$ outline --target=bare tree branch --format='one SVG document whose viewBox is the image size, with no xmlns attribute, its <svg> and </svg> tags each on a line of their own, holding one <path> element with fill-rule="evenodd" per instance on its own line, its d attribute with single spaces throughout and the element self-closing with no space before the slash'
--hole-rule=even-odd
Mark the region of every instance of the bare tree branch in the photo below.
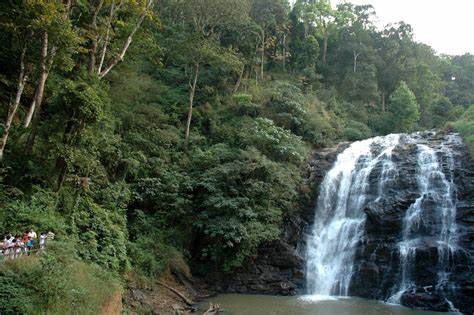
<svg viewBox="0 0 474 315">
<path fill-rule="evenodd" d="M 100 0 L 100 1 L 93 11 L 91 21 L 89 25 L 90 28 L 92 33 L 91 38 L 92 43 L 89 52 L 89 63 L 88 68 L 89 74 L 93 74 L 95 69 L 96 59 L 97 50 L 98 46 L 97 23 L 97 18 L 100 11 L 103 5 L 104 1 L 105 0 Z"/>
<path fill-rule="evenodd" d="M 135 34 L 142 24 L 147 14 L 149 9 L 153 6 L 154 0 L 148 0 L 146 5 L 137 22 L 131 32 L 127 38 L 121 51 L 112 61 L 109 66 L 102 71 L 99 75 L 100 80 L 101 79 L 107 75 L 116 65 L 122 61 L 132 41 Z"/>
<path fill-rule="evenodd" d="M 107 48 L 109 42 L 110 32 L 111 27 L 115 9 L 115 0 L 113 0 L 110 7 L 109 16 L 105 38 L 103 47 L 99 64 L 97 72 L 101 73 L 106 54 Z"/>
</svg>

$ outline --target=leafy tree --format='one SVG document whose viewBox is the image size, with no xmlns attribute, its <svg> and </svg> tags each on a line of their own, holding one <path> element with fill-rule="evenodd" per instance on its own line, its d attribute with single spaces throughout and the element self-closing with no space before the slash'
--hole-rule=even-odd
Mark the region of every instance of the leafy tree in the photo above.
<svg viewBox="0 0 474 315">
<path fill-rule="evenodd" d="M 34 88 L 34 95 L 30 106 L 25 116 L 24 126 L 27 127 L 33 118 L 33 128 L 27 142 L 27 151 L 29 150 L 36 134 L 36 130 L 39 119 L 39 114 L 34 116 L 35 111 L 39 113 L 41 109 L 46 81 L 56 59 L 63 70 L 69 70 L 72 65 L 71 55 L 77 46 L 78 39 L 67 18 L 70 8 L 70 1 L 65 4 L 61 2 L 35 2 L 22 1 L 18 2 L 4 2 L 0 8 L 3 17 L 2 30 L 6 39 L 11 40 L 12 46 L 3 48 L 3 54 L 15 60 L 12 54 L 20 57 L 13 73 L 18 73 L 14 92 L 9 92 L 15 95 L 14 100 L 9 102 L 0 148 L 0 160 L 3 156 L 3 152 L 6 145 L 13 119 L 18 111 L 24 91 L 28 89 L 27 83 L 37 82 Z M 10 86 L 7 90 L 13 90 Z"/>
<path fill-rule="evenodd" d="M 291 23 L 292 23 L 291 32 L 290 52 L 291 58 L 290 60 L 294 68 L 299 70 L 308 69 L 311 71 L 315 71 L 316 62 L 319 54 L 320 48 L 317 38 L 317 30 L 313 25 L 313 19 L 314 17 L 311 13 L 309 3 L 308 1 L 297 1 L 294 6 L 290 15 Z"/>
<path fill-rule="evenodd" d="M 399 85 L 395 92 L 391 95 L 389 103 L 389 110 L 392 115 L 392 122 L 394 131 L 409 131 L 413 129 L 415 125 L 418 121 L 420 116 L 419 107 L 414 94 L 409 88 L 406 83 L 402 81 Z"/>
<path fill-rule="evenodd" d="M 295 191 L 296 179 L 293 167 L 283 168 L 277 163 L 270 160 L 255 149 L 251 148 L 243 151 L 233 149 L 225 145 L 216 145 L 205 151 L 196 151 L 194 164 L 197 170 L 202 170 L 196 178 L 194 188 L 197 192 L 195 203 L 196 219 L 193 224 L 196 232 L 200 235 L 196 250 L 197 260 L 212 261 L 216 266 L 227 270 L 241 265 L 247 256 L 254 254 L 260 243 L 277 238 L 279 233 L 279 225 L 283 212 L 288 210 L 296 196 Z M 209 265 L 204 264 L 208 269 Z"/>
<path fill-rule="evenodd" d="M 232 49 L 223 49 L 217 41 L 222 31 L 226 26 L 238 23 L 247 18 L 249 8 L 246 5 L 246 1 L 241 2 L 239 6 L 229 5 L 226 1 L 218 0 L 201 0 L 188 5 L 178 4 L 177 9 L 184 15 L 186 24 L 184 29 L 189 31 L 189 36 L 184 36 L 181 41 L 174 42 L 172 48 L 173 53 L 178 53 L 181 62 L 185 63 L 186 70 L 190 73 L 189 78 L 189 102 L 185 136 L 186 143 L 189 141 L 190 129 L 192 118 L 195 94 L 202 64 L 216 67 L 227 68 L 236 72 L 243 67 Z"/>
<path fill-rule="evenodd" d="M 413 35 L 411 26 L 402 22 L 398 24 L 389 26 L 380 34 L 379 34 L 376 46 L 380 51 L 379 59 L 377 63 L 378 71 L 378 79 L 381 97 L 381 110 L 385 112 L 385 104 L 389 97 L 396 89 L 400 81 L 405 79 L 407 71 L 412 68 L 409 63 L 411 60 L 412 55 L 411 49 L 413 41 Z"/>
<path fill-rule="evenodd" d="M 264 77 L 265 57 L 267 48 L 272 49 L 276 48 L 276 43 L 281 35 L 279 34 L 285 33 L 285 27 L 287 16 L 288 5 L 287 1 L 281 0 L 253 0 L 250 14 L 252 18 L 259 27 L 260 31 L 259 37 L 260 41 L 260 77 L 263 81 Z"/>
<path fill-rule="evenodd" d="M 446 95 L 453 104 L 460 105 L 467 107 L 474 103 L 474 93 L 472 87 L 474 84 L 473 68 L 474 70 L 474 55 L 467 53 L 465 55 L 459 56 L 446 57 L 448 65 L 443 72 L 443 76 L 446 82 Z"/>
<path fill-rule="evenodd" d="M 349 120 L 347 123 L 343 133 L 344 138 L 345 138 L 350 141 L 353 141 L 365 139 L 370 137 L 372 133 L 369 127 L 362 123 L 357 121 Z"/>
<path fill-rule="evenodd" d="M 269 156 L 273 156 L 277 160 L 285 162 L 291 162 L 297 164 L 304 160 L 305 149 L 300 137 L 296 136 L 286 129 L 276 126 L 272 120 L 264 118 L 257 118 L 250 129 L 247 130 L 252 134 L 246 136 L 249 140 L 249 144 L 250 144 L 256 147 L 261 151 Z"/>
</svg>

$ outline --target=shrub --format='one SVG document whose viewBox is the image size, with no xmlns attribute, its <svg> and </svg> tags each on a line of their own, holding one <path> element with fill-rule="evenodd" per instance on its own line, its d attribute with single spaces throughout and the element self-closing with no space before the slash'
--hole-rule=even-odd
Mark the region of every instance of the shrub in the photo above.
<svg viewBox="0 0 474 315">
<path fill-rule="evenodd" d="M 98 264 L 112 271 L 119 272 L 125 271 L 128 265 L 126 246 L 127 242 L 127 233 L 125 217 L 119 209 L 107 209 L 97 204 L 87 196 L 79 199 L 77 208 L 72 215 L 71 224 L 71 230 L 72 234 L 76 239 L 78 246 L 76 246 L 78 255 L 82 258 Z"/>
<path fill-rule="evenodd" d="M 474 157 L 474 105 L 471 105 L 457 121 L 447 124 L 451 127 L 457 132 L 461 133 L 465 141 L 469 148 L 470 154 L 471 152 L 471 157 Z"/>
<path fill-rule="evenodd" d="M 166 243 L 166 240 L 162 238 L 151 238 L 148 236 L 140 236 L 137 240 L 129 244 L 128 248 L 132 266 L 134 270 L 139 272 L 140 274 L 154 278 L 165 273 L 174 266 L 186 266 L 181 253 L 175 248 Z"/>
<path fill-rule="evenodd" d="M 253 127 L 244 132 L 251 132 L 244 137 L 248 140 L 249 144 L 254 146 L 267 156 L 283 162 L 288 162 L 297 164 L 303 161 L 306 156 L 306 148 L 304 143 L 300 137 L 292 133 L 288 130 L 275 125 L 272 120 L 265 118 L 257 118 L 254 122 Z"/>
<path fill-rule="evenodd" d="M 362 123 L 357 121 L 349 120 L 347 123 L 345 128 L 343 132 L 343 137 L 347 140 L 351 141 L 355 141 L 364 139 L 368 138 L 372 136 L 372 133 L 369 127 Z"/>
<path fill-rule="evenodd" d="M 27 229 L 32 228 L 38 232 L 43 232 L 52 231 L 55 233 L 60 233 L 66 230 L 64 218 L 55 211 L 56 201 L 53 193 L 49 191 L 35 188 L 32 195 L 27 198 L 23 198 L 21 193 L 17 192 L 16 196 L 7 195 L 5 199 L 8 200 L 0 209 L 0 231 L 4 233 L 21 234 Z"/>
<path fill-rule="evenodd" d="M 203 262 L 202 266 L 209 269 L 213 267 L 229 270 L 242 264 L 244 259 L 254 254 L 258 246 L 263 242 L 277 238 L 279 234 L 282 215 L 291 209 L 295 202 L 297 178 L 299 174 L 295 165 L 274 162 L 253 147 L 244 151 L 220 145 L 209 148 L 209 152 L 201 152 L 195 155 L 195 181 L 194 186 L 195 196 L 193 210 L 195 214 L 193 225 L 199 242 L 195 244 L 196 256 Z M 215 156 L 219 151 L 220 157 Z"/>
</svg>

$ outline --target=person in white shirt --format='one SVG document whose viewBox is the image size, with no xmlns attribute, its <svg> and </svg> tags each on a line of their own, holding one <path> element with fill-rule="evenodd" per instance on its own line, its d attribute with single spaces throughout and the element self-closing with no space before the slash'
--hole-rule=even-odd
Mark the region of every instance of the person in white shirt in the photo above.
<svg viewBox="0 0 474 315">
<path fill-rule="evenodd" d="M 13 258 L 14 252 L 14 237 L 10 234 L 8 235 L 7 235 L 5 239 L 6 255 L 7 256 L 11 258 Z"/>
<path fill-rule="evenodd" d="M 23 245 L 24 245 L 22 240 L 18 235 L 15 240 L 15 253 L 14 257 L 16 258 L 21 256 L 22 255 Z"/>
<path fill-rule="evenodd" d="M 43 233 L 40 234 L 39 243 L 40 249 L 41 251 L 44 250 L 45 246 L 46 235 Z"/>
<path fill-rule="evenodd" d="M 3 243 L 2 241 L 2 246 L 3 256 L 6 258 L 8 258 L 9 253 L 8 246 L 8 239 L 6 234 L 4 237 Z"/>
<path fill-rule="evenodd" d="M 33 229 L 30 229 L 29 233 L 28 231 L 28 236 L 32 241 L 33 247 L 36 244 L 37 234 Z"/>
<path fill-rule="evenodd" d="M 32 229 L 31 229 L 28 234 L 29 237 L 34 240 L 38 237 L 37 236 L 36 232 Z"/>
</svg>

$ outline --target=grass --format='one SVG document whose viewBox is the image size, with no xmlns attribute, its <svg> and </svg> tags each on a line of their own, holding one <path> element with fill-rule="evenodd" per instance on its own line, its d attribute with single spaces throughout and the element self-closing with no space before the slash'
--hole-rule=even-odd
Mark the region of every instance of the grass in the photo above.
<svg viewBox="0 0 474 315">
<path fill-rule="evenodd" d="M 98 266 L 85 263 L 75 258 L 67 243 L 52 242 L 46 251 L 40 255 L 26 256 L 13 260 L 6 261 L 0 265 L 0 314 L 98 314 L 107 301 L 121 288 L 120 283 L 115 277 Z"/>
</svg>

